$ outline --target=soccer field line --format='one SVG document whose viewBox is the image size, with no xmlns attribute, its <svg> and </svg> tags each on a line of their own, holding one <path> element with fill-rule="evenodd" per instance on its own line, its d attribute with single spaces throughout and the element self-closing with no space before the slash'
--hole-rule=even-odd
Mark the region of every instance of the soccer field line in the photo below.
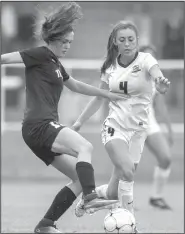
<svg viewBox="0 0 185 234">
<path fill-rule="evenodd" d="M 3 133 L 8 131 L 12 131 L 16 132 L 17 131 L 21 131 L 21 127 L 22 123 L 20 122 L 7 122 L 5 123 L 1 123 L 1 132 Z M 101 128 L 101 125 L 97 125 L 91 124 L 93 125 L 88 124 L 81 129 L 81 133 L 96 133 L 100 132 Z M 172 128 L 174 132 L 175 133 L 180 134 L 184 134 L 184 123 L 172 123 Z M 163 132 L 167 132 L 167 130 L 164 124 L 160 124 L 161 128 Z"/>
</svg>

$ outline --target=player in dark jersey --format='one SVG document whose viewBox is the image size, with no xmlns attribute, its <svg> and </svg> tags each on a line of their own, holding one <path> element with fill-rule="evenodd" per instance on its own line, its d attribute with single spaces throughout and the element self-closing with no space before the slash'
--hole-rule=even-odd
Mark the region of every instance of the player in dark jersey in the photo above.
<svg viewBox="0 0 185 234">
<path fill-rule="evenodd" d="M 95 188 L 94 171 L 91 162 L 91 158 L 93 147 L 89 142 L 76 132 L 69 128 L 59 123 L 58 108 L 59 99 L 64 85 L 73 91 L 91 96 L 99 96 L 107 98 L 112 102 L 123 98 L 119 95 L 111 93 L 75 80 L 68 75 L 58 58 L 64 57 L 69 48 L 74 36 L 74 24 L 82 15 L 80 6 L 73 2 L 64 5 L 58 8 L 56 12 L 45 18 L 45 22 L 42 24 L 41 35 L 46 44 L 42 46 L 34 48 L 2 55 L 1 60 L 2 64 L 13 63 L 24 63 L 25 67 L 26 87 L 26 108 L 22 128 L 23 139 L 36 156 L 42 160 L 47 165 L 51 165 L 70 178 L 72 182 L 65 186 L 56 196 L 53 202 L 41 221 L 36 225 L 34 233 L 60 233 L 54 223 L 72 204 L 82 190 L 84 203 L 82 207 L 76 210 L 77 215 L 85 206 L 93 207 L 97 204 L 104 206 L 103 200 L 98 200 Z M 111 204 L 118 201 L 114 200 L 108 202 Z"/>
</svg>

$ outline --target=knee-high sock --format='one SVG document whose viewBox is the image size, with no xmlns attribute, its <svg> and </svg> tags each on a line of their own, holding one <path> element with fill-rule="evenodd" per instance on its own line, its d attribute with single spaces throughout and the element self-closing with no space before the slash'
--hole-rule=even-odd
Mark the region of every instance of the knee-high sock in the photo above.
<svg viewBox="0 0 185 234">
<path fill-rule="evenodd" d="M 80 183 L 82 187 L 83 193 L 85 195 L 87 195 L 95 191 L 95 185 L 94 170 L 92 164 L 85 162 L 81 162 L 81 161 L 76 164 L 76 169 Z"/>
<path fill-rule="evenodd" d="M 150 195 L 154 198 L 159 198 L 163 197 L 163 194 L 166 183 L 170 174 L 171 169 L 169 168 L 165 169 L 159 168 L 161 167 L 156 166 L 154 170 L 153 183 L 152 194 Z"/>
<path fill-rule="evenodd" d="M 44 216 L 44 217 L 37 225 L 35 229 L 36 229 L 39 227 L 50 226 L 62 216 L 65 212 L 73 203 L 76 198 L 76 196 L 72 191 L 71 189 L 66 186 L 62 189 L 61 189 L 54 199 L 51 205 L 48 210 Z"/>
<path fill-rule="evenodd" d="M 133 201 L 133 189 L 134 181 L 130 182 L 121 180 L 119 181 L 118 194 L 118 195 L 120 202 L 121 207 L 126 209 L 130 211 L 133 215 L 134 214 Z"/>
</svg>

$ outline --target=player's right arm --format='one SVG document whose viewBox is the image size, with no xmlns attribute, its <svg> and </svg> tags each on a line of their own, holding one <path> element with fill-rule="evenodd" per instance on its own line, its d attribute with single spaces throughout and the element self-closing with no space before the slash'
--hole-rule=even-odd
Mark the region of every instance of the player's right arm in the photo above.
<svg viewBox="0 0 185 234">
<path fill-rule="evenodd" d="M 81 114 L 73 125 L 74 126 L 72 126 L 74 130 L 78 131 L 87 120 L 97 112 L 103 103 L 105 101 L 103 97 L 97 96 L 90 101 L 84 109 Z M 99 88 L 103 89 L 108 90 L 108 84 L 107 84 L 103 81 L 100 82 Z"/>
<path fill-rule="evenodd" d="M 2 54 L 1 57 L 1 64 L 8 64 L 19 63 L 23 63 L 23 60 L 19 52 L 13 52 L 11 53 Z"/>
</svg>

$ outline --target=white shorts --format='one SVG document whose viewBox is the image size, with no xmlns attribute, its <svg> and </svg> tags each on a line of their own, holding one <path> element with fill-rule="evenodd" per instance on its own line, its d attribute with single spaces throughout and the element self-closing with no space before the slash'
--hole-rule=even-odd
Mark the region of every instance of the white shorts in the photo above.
<svg viewBox="0 0 185 234">
<path fill-rule="evenodd" d="M 110 141 L 114 139 L 121 139 L 125 141 L 128 145 L 128 149 L 134 163 L 139 163 L 143 151 L 144 145 L 146 138 L 146 131 L 144 130 L 140 131 L 132 130 L 128 130 L 121 127 L 120 126 L 114 119 L 109 119 L 109 120 L 104 122 L 101 133 L 102 143 L 105 145 Z"/>
<path fill-rule="evenodd" d="M 151 135 L 158 132 L 161 132 L 161 129 L 158 123 L 157 122 L 153 111 L 151 111 L 149 115 L 149 119 L 147 131 L 147 136 Z"/>
</svg>

